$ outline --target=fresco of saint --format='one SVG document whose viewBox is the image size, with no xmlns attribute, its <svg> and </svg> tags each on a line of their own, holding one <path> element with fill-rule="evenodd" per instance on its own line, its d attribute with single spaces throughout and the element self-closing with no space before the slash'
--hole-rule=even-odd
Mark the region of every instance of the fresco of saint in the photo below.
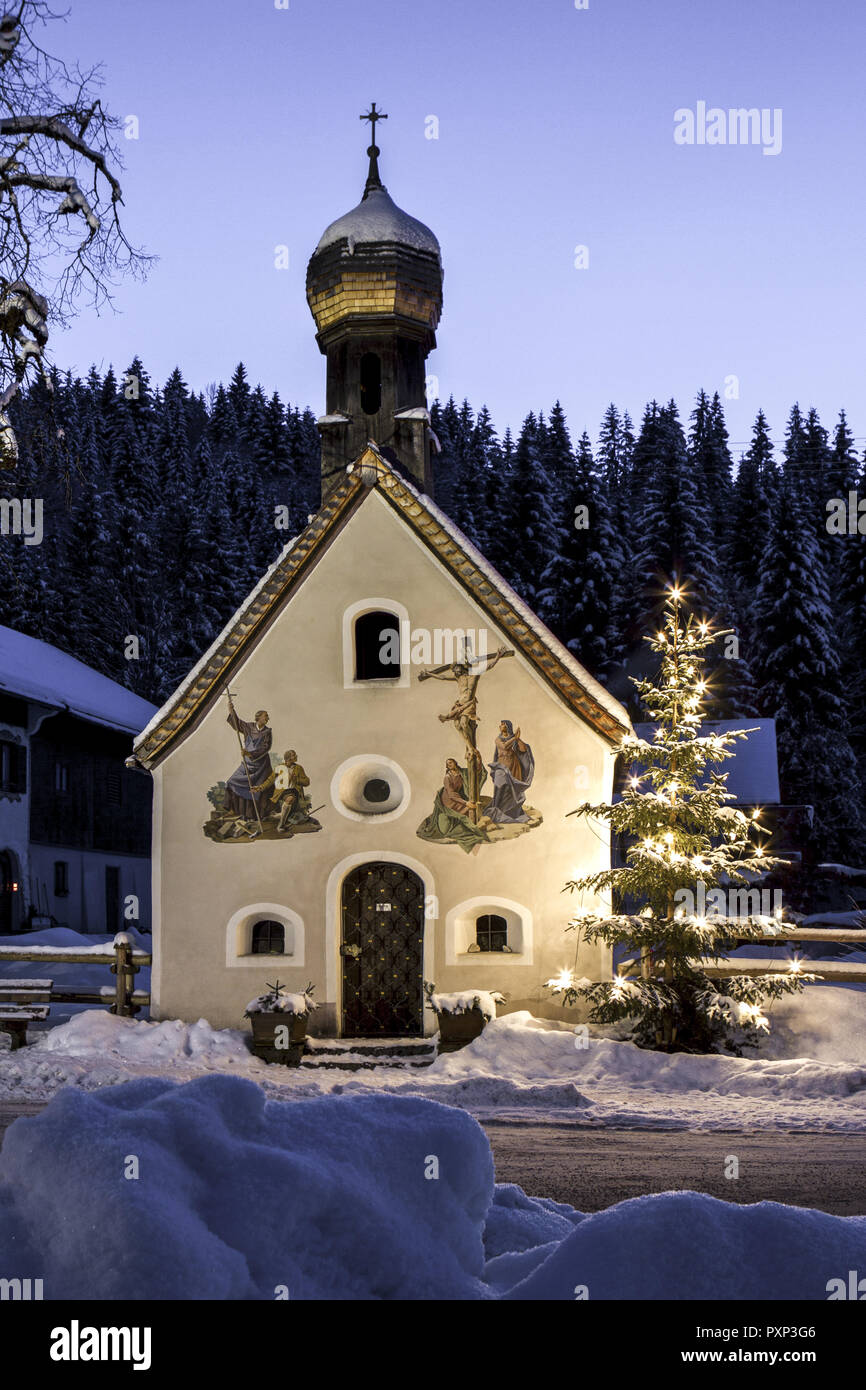
<svg viewBox="0 0 866 1390">
<path fill-rule="evenodd" d="M 494 789 L 491 803 L 485 807 L 485 817 L 498 824 L 513 824 L 529 821 L 529 817 L 523 808 L 527 790 L 533 781 L 535 765 L 531 747 L 521 739 L 519 726 L 515 734 L 511 720 L 501 720 L 495 742 L 494 760 L 488 765 L 492 777 Z"/>
<path fill-rule="evenodd" d="M 420 838 L 436 842 L 457 844 L 469 854 L 488 839 L 487 831 L 469 818 L 469 794 L 467 768 L 460 766 L 452 756 L 446 760 L 443 784 L 435 798 L 433 811 L 419 827 L 416 833 Z M 481 775 L 482 781 L 487 775 L 482 771 Z"/>
<path fill-rule="evenodd" d="M 224 798 L 224 808 L 226 812 L 246 820 L 256 820 L 256 812 L 263 819 L 267 812 L 268 794 L 253 790 L 264 783 L 271 773 L 270 751 L 272 743 L 272 731 L 268 726 L 269 714 L 264 710 L 257 711 L 252 722 L 241 720 L 232 706 L 226 720 L 239 734 L 243 741 L 243 761 L 227 781 Z"/>
<path fill-rule="evenodd" d="M 213 808 L 210 818 L 203 827 L 205 835 L 212 840 L 229 843 L 248 842 L 253 839 L 291 839 L 295 834 L 321 830 L 323 825 L 315 818 L 309 793 L 310 780 L 294 749 L 287 750 L 281 759 L 271 752 L 272 731 L 268 724 L 269 716 L 266 710 L 257 710 L 253 722 L 240 719 L 231 701 L 227 721 L 235 731 L 242 751 L 242 761 L 226 782 L 218 782 L 207 794 Z"/>
</svg>

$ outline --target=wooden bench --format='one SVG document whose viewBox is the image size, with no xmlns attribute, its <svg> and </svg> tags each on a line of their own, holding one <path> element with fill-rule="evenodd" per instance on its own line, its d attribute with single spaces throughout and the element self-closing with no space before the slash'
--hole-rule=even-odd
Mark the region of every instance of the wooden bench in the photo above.
<svg viewBox="0 0 866 1390">
<path fill-rule="evenodd" d="M 53 980 L 39 979 L 19 979 L 15 980 L 0 980 L 0 1031 L 10 1034 L 12 1051 L 26 1045 L 27 1023 L 41 1022 L 48 1018 Z"/>
</svg>

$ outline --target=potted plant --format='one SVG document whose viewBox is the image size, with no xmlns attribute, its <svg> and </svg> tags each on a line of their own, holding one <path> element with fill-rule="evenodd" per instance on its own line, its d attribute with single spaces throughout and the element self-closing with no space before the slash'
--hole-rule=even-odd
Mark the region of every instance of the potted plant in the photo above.
<svg viewBox="0 0 866 1390">
<path fill-rule="evenodd" d="M 456 1051 L 471 1042 L 480 1035 L 487 1022 L 496 1016 L 496 1005 L 507 1002 L 499 991 L 466 990 L 448 994 L 436 994 L 434 983 L 424 982 L 424 989 L 428 1006 L 437 1016 L 439 1027 L 438 1053 Z"/>
<path fill-rule="evenodd" d="M 244 1016 L 250 1019 L 252 1030 L 252 1051 L 265 1061 L 298 1066 L 304 1051 L 309 1014 L 318 1006 L 312 997 L 314 985 L 310 982 L 302 993 L 291 992 L 277 980 L 273 985 L 267 984 L 265 993 L 258 996 L 247 1005 Z"/>
</svg>

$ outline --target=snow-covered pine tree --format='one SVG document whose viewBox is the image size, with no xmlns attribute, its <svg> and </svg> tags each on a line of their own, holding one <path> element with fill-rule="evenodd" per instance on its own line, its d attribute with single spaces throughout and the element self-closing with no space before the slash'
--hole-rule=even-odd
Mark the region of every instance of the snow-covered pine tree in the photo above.
<svg viewBox="0 0 866 1390">
<path fill-rule="evenodd" d="M 460 430 L 459 412 L 452 394 L 444 405 L 438 400 L 434 401 L 431 408 L 431 427 L 439 443 L 440 451 L 436 456 L 437 502 L 449 515 L 453 515 L 453 494 L 457 479 Z"/>
<path fill-rule="evenodd" d="M 722 405 L 717 391 L 711 400 L 704 390 L 700 390 L 690 418 L 688 447 L 689 457 L 701 481 L 700 491 L 706 500 L 708 511 L 713 521 L 713 531 L 717 547 L 721 546 L 728 533 L 731 521 L 732 460 L 728 443 L 728 433 Z"/>
<path fill-rule="evenodd" d="M 711 399 L 701 389 L 691 416 L 688 453 L 696 478 L 701 510 L 709 525 L 708 543 L 715 558 L 714 590 L 707 600 L 716 604 L 716 620 L 721 627 L 732 630 L 736 640 L 735 653 L 720 669 L 714 688 L 716 715 L 726 717 L 751 716 L 754 712 L 754 693 L 747 658 L 742 606 L 739 602 L 733 577 L 732 544 L 737 527 L 733 507 L 733 465 L 723 407 L 717 391 Z"/>
<path fill-rule="evenodd" d="M 236 447 L 239 440 L 240 429 L 234 407 L 224 387 L 220 385 L 216 392 L 210 414 L 208 425 L 208 435 L 214 458 L 219 463 L 227 450 Z"/>
<path fill-rule="evenodd" d="M 825 485 L 826 497 L 821 498 L 823 514 L 826 518 L 826 501 L 833 497 L 847 499 L 848 491 L 856 489 L 860 469 L 852 435 L 845 410 L 841 409 L 835 429 L 825 477 Z"/>
<path fill-rule="evenodd" d="M 630 418 L 627 411 L 622 417 L 615 403 L 611 403 L 606 410 L 600 427 L 596 455 L 600 472 L 612 502 L 619 497 L 625 498 L 628 489 L 631 461 L 635 443 Z"/>
<path fill-rule="evenodd" d="M 570 525 L 566 494 L 570 492 L 575 456 L 564 410 L 558 398 L 551 410 L 541 442 L 541 461 L 548 479 L 550 504 L 559 529 L 563 533 Z"/>
<path fill-rule="evenodd" d="M 618 651 L 616 634 L 612 629 L 612 594 L 618 555 L 618 549 L 610 517 L 606 489 L 597 474 L 588 434 L 581 436 L 568 480 L 562 491 L 564 526 L 559 544 L 542 575 L 536 599 L 536 611 L 543 621 L 594 675 L 604 679 Z"/>
<path fill-rule="evenodd" d="M 114 443 L 110 484 L 110 531 L 107 548 L 107 568 L 112 588 L 111 611 L 119 669 L 115 677 L 138 693 L 146 696 L 154 688 L 155 674 L 151 637 L 154 598 L 162 587 L 154 522 L 159 500 L 156 466 L 151 450 L 154 432 L 146 428 L 137 402 L 124 400 L 119 411 Z M 125 639 L 130 636 L 138 638 L 138 660 L 124 660 Z"/>
<path fill-rule="evenodd" d="M 793 495 L 802 501 L 811 497 L 811 487 L 807 472 L 807 443 L 806 424 L 798 401 L 791 408 L 786 426 L 785 441 L 782 452 L 783 458 L 781 473 L 782 478 L 786 480 Z"/>
<path fill-rule="evenodd" d="M 635 560 L 636 579 L 640 587 L 645 628 L 657 594 L 661 575 L 674 574 L 688 584 L 696 607 L 716 613 L 722 605 L 711 513 L 701 477 L 697 477 L 690 461 L 675 401 L 660 410 L 656 406 L 644 420 L 649 438 L 635 447 L 635 466 L 643 474 L 635 524 L 638 539 Z"/>
<path fill-rule="evenodd" d="M 111 498 L 104 495 L 96 459 L 96 442 L 88 428 L 81 463 L 84 476 L 76 488 L 71 511 L 65 571 L 67 586 L 65 619 L 72 650 L 78 659 L 118 680 L 123 678 L 123 651 L 117 626 L 116 579 L 108 564 L 113 537 L 110 522 Z"/>
<path fill-rule="evenodd" d="M 861 786 L 866 787 L 866 665 L 862 656 L 866 650 L 866 535 L 858 529 L 857 534 L 837 537 L 839 563 L 838 567 L 837 614 L 841 637 L 842 677 L 849 722 L 849 739 L 859 762 Z M 841 478 L 850 481 L 849 490 L 856 491 L 860 499 L 866 498 L 866 460 L 861 472 L 851 475 L 847 469 L 840 471 Z M 846 498 L 848 491 L 843 487 L 834 495 Z"/>
<path fill-rule="evenodd" d="M 541 577 L 558 548 L 559 538 L 549 499 L 549 487 L 542 460 L 545 428 L 531 412 L 525 420 L 515 452 L 514 465 L 499 515 L 497 531 L 501 540 L 492 562 L 529 606 L 534 606 L 541 584 Z"/>
<path fill-rule="evenodd" d="M 635 440 L 631 420 L 627 411 L 621 415 L 615 404 L 611 403 L 605 412 L 600 429 L 596 455 L 599 480 L 605 492 L 611 530 L 612 551 L 611 558 L 612 578 L 610 624 L 611 641 L 609 655 L 610 662 L 621 662 L 629 644 L 627 635 L 635 618 L 633 561 L 634 549 L 632 526 L 633 502 L 631 487 L 631 474 Z"/>
<path fill-rule="evenodd" d="M 500 446 L 488 407 L 483 405 L 477 415 L 472 432 L 470 447 L 473 470 L 477 481 L 478 497 L 475 507 L 475 542 L 486 556 L 490 536 L 491 521 L 495 525 L 490 507 L 490 499 L 494 497 L 501 481 L 498 465 L 500 458 Z"/>
<path fill-rule="evenodd" d="M 239 427 L 243 429 L 250 403 L 251 391 L 245 367 L 243 362 L 239 362 L 233 374 L 227 392 L 228 399 L 233 408 L 235 417 Z"/>
<path fill-rule="evenodd" d="M 646 639 L 661 661 L 656 678 L 635 681 L 641 700 L 657 728 L 653 741 L 626 737 L 619 748 L 622 764 L 632 770 L 620 802 L 579 806 L 573 815 L 607 821 L 613 835 L 630 839 L 623 866 L 600 871 L 567 884 L 572 891 L 612 892 L 618 905 L 631 899 L 639 909 L 602 917 L 592 913 L 578 914 L 570 925 L 588 941 L 626 948 L 632 956 L 611 981 L 582 982 L 568 969 L 547 984 L 566 1004 L 588 1000 L 592 1023 L 635 1019 L 635 1041 L 656 1049 L 706 1051 L 767 1026 L 763 1001 L 800 990 L 805 977 L 795 963 L 788 973 L 722 978 L 709 974 L 706 967 L 720 963 L 733 932 L 728 916 L 697 913 L 699 883 L 708 894 L 721 884 L 747 885 L 775 863 L 763 849 L 758 814 L 751 818 L 728 804 L 733 798 L 716 766 L 733 755 L 734 745 L 747 731 L 699 734 L 709 681 L 704 676 L 704 656 L 715 640 L 708 623 L 695 619 L 676 583 L 668 591 L 661 631 Z M 764 918 L 737 919 L 736 934 L 744 939 L 762 938 L 772 926 Z"/>
<path fill-rule="evenodd" d="M 823 546 L 817 539 L 808 499 L 797 492 L 795 478 L 790 472 L 783 477 L 771 514 L 769 532 L 761 560 L 752 623 L 754 638 L 753 667 L 760 711 L 776 720 L 783 802 L 814 806 L 814 847 L 823 858 L 859 854 L 863 847 L 862 789 L 849 737 L 841 676 L 840 637 L 835 625 L 824 563 L 832 538 L 825 533 Z"/>
<path fill-rule="evenodd" d="M 763 411 L 759 409 L 752 431 L 752 441 L 739 463 L 734 489 L 734 524 L 730 532 L 729 560 L 733 583 L 739 595 L 749 596 L 753 593 L 756 579 L 755 557 L 762 552 L 768 531 L 770 506 L 778 484 L 778 478 L 769 426 Z"/>
<path fill-rule="evenodd" d="M 450 509 L 449 514 L 458 526 L 473 543 L 480 544 L 480 529 L 483 521 L 484 501 L 484 466 L 473 447 L 473 436 L 475 425 L 475 417 L 468 400 L 464 399 L 457 416 L 456 428 L 451 438 L 451 462 Z"/>
</svg>

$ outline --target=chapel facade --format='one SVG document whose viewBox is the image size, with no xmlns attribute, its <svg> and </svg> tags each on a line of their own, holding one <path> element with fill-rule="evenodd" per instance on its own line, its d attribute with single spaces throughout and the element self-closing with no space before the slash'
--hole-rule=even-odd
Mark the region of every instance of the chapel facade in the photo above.
<svg viewBox="0 0 866 1390">
<path fill-rule="evenodd" d="M 546 629 L 435 503 L 435 451 L 425 393 L 426 362 L 440 320 L 443 278 L 440 244 L 430 229 L 398 208 L 380 180 L 374 132 L 361 203 L 326 229 L 309 262 L 306 293 L 327 367 L 326 411 L 322 417 L 322 502 L 306 529 L 284 550 L 212 646 L 136 741 L 135 758 L 154 782 L 152 1016 L 238 1027 L 248 1000 L 277 978 L 294 991 L 313 983 L 318 1004 L 309 1032 L 325 1036 L 411 1038 L 435 1032 L 435 1017 L 424 1008 L 424 981 L 441 990 L 500 990 L 511 1008 L 560 1017 L 543 982 L 567 966 L 594 980 L 610 975 L 609 953 L 564 931 L 574 908 L 601 905 L 588 895 L 579 905 L 562 889 L 567 881 L 610 866 L 607 832 L 567 815 L 578 802 L 611 799 L 617 746 L 629 728 L 628 714 Z"/>
</svg>

